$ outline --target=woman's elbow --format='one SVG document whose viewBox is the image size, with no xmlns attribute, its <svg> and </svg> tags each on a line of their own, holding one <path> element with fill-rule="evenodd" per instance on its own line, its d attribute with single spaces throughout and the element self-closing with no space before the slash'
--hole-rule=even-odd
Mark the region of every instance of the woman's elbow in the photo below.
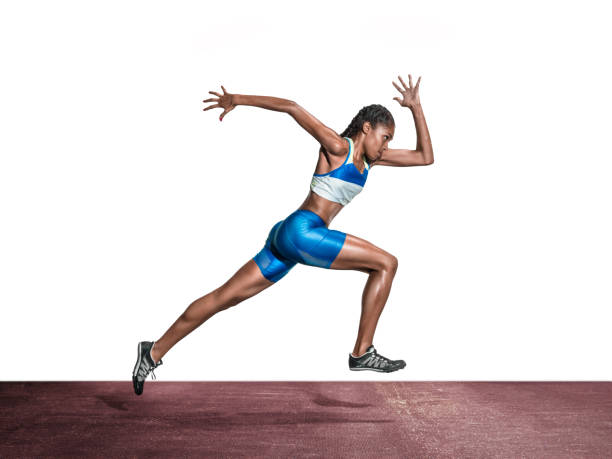
<svg viewBox="0 0 612 459">
<path fill-rule="evenodd" d="M 287 99 L 286 98 L 284 105 L 284 111 L 292 116 L 293 116 L 295 115 L 295 111 L 298 109 L 299 105 L 295 102 L 291 100 Z"/>
<path fill-rule="evenodd" d="M 433 151 L 431 150 L 429 151 L 422 152 L 423 160 L 423 165 L 430 165 L 434 163 Z"/>
</svg>

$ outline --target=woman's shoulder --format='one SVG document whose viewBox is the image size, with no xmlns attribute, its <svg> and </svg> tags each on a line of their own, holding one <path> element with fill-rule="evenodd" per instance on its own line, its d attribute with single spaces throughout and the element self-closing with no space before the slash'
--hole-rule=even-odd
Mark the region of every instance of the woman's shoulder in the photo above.
<svg viewBox="0 0 612 459">
<path fill-rule="evenodd" d="M 328 158 L 331 156 L 340 157 L 344 158 L 352 147 L 352 142 L 350 138 L 346 137 L 340 137 L 341 141 L 337 149 L 333 151 L 327 149 L 321 145 L 319 152 L 323 154 Z"/>
</svg>

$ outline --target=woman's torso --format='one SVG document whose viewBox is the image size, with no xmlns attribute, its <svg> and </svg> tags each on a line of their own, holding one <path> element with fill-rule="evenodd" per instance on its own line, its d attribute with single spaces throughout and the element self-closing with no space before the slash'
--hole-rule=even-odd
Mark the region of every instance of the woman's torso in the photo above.
<svg viewBox="0 0 612 459">
<path fill-rule="evenodd" d="M 343 207 L 343 204 L 329 200 L 317 194 L 312 190 L 310 190 L 305 200 L 298 209 L 310 210 L 320 216 L 325 222 L 328 227 L 334 217 L 338 214 Z M 345 161 L 349 152 L 349 142 L 345 140 L 346 152 L 342 155 L 334 155 L 327 153 L 322 147 L 319 152 L 319 156 L 314 174 L 326 174 L 342 166 Z M 365 164 L 359 164 L 353 163 L 358 172 L 364 173 L 365 169 Z"/>
</svg>

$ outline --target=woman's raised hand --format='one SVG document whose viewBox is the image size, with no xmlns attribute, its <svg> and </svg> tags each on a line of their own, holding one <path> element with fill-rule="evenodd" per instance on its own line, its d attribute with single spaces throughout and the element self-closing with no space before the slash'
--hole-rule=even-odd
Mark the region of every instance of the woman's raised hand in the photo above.
<svg viewBox="0 0 612 459">
<path fill-rule="evenodd" d="M 224 94 L 222 95 L 218 93 L 213 91 L 209 91 L 210 95 L 211 94 L 217 95 L 218 99 L 211 98 L 203 101 L 204 102 L 216 102 L 216 104 L 207 107 L 202 110 L 205 111 L 214 108 L 222 107 L 224 111 L 220 116 L 220 122 L 227 113 L 234 109 L 236 105 L 234 101 L 234 95 L 226 92 L 225 87 L 221 86 Z"/>
<path fill-rule="evenodd" d="M 397 100 L 401 106 L 411 108 L 420 104 L 420 101 L 418 91 L 421 78 L 420 75 L 416 84 L 413 88 L 411 75 L 409 73 L 409 87 L 407 87 L 403 80 L 401 76 L 398 77 L 402 84 L 404 89 L 403 90 L 394 82 L 392 82 L 395 88 L 399 90 L 403 97 L 404 98 L 395 97 L 394 100 Z"/>
</svg>

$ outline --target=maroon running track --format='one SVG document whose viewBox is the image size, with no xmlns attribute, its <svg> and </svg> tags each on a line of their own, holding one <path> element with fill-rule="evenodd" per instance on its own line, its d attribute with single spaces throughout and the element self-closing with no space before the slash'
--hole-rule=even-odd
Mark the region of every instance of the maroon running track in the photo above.
<svg viewBox="0 0 612 459">
<path fill-rule="evenodd" d="M 143 396 L 135 396 L 131 382 L 0 382 L 0 457 L 60 456 L 137 457 L 150 455 L 173 457 L 446 457 L 458 458 L 491 457 L 587 458 L 612 456 L 612 382 L 172 382 L 146 381 Z"/>
</svg>

